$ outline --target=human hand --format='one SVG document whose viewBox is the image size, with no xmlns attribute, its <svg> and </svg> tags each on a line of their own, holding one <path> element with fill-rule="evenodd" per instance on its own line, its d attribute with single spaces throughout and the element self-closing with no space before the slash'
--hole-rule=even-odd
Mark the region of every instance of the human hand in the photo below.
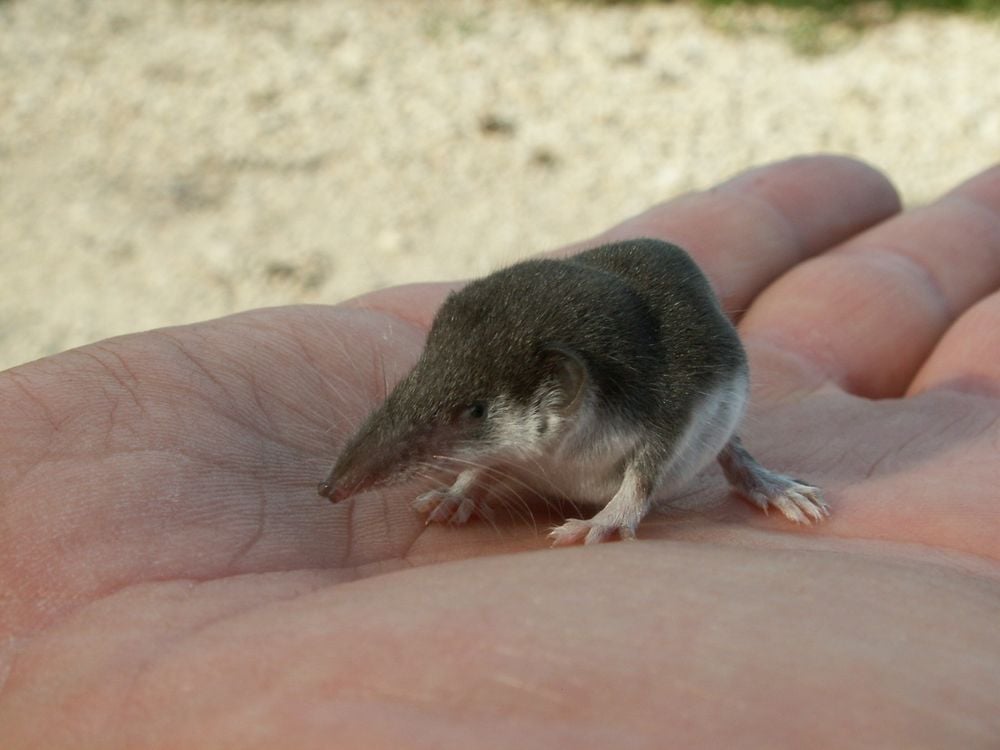
<svg viewBox="0 0 1000 750">
<path fill-rule="evenodd" d="M 637 542 L 553 551 L 546 548 L 547 509 L 457 528 L 426 526 L 410 507 L 411 486 L 330 506 L 313 490 L 351 431 L 413 362 L 447 285 L 427 284 L 384 290 L 335 307 L 285 307 L 113 339 L 0 374 L 0 615 L 0 747 L 495 747 L 526 746 L 641 747 L 859 743 L 984 747 L 998 736 L 1000 484 L 1000 169 L 989 170 L 928 207 L 897 215 L 897 197 L 881 176 L 851 161 L 818 156 L 754 170 L 713 190 L 658 206 L 585 244 L 643 235 L 674 241 L 692 252 L 740 323 L 753 370 L 754 398 L 743 436 L 763 463 L 823 486 L 834 516 L 808 531 L 757 514 L 728 495 L 714 467 L 672 509 L 644 521 Z"/>
</svg>

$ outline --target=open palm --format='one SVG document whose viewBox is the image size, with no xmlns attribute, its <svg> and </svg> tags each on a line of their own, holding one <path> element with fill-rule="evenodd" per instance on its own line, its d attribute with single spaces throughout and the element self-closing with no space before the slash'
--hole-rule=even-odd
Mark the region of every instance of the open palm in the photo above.
<svg viewBox="0 0 1000 750">
<path fill-rule="evenodd" d="M 461 529 L 426 525 L 410 506 L 414 488 L 404 486 L 331 506 L 314 489 L 352 430 L 415 361 L 435 310 L 450 287 L 436 283 L 389 289 L 341 305 L 261 309 L 215 321 L 111 339 L 0 374 L 0 747 L 653 747 L 768 743 L 782 738 L 795 747 L 867 735 L 885 741 L 988 747 L 1000 734 L 1000 324 L 1000 167 L 979 175 L 932 205 L 900 215 L 894 191 L 878 173 L 849 160 L 815 156 L 758 169 L 714 189 L 657 207 L 584 244 L 647 235 L 679 243 L 701 264 L 739 324 L 751 358 L 755 394 L 743 436 L 763 463 L 823 486 L 834 515 L 808 531 L 754 512 L 730 497 L 716 468 L 639 528 L 639 542 L 549 551 L 544 533 L 559 509 L 517 507 Z"/>
</svg>

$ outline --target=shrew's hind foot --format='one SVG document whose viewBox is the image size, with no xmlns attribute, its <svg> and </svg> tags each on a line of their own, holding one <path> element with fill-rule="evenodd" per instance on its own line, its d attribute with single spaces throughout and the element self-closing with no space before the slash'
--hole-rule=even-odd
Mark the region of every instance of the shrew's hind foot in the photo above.
<svg viewBox="0 0 1000 750">
<path fill-rule="evenodd" d="M 769 470 L 760 465 L 743 446 L 738 437 L 734 437 L 721 452 L 718 459 L 728 480 L 736 492 L 766 513 L 770 507 L 775 507 L 793 522 L 805 524 L 823 520 L 830 512 L 820 489 L 799 480 Z"/>
<path fill-rule="evenodd" d="M 760 508 L 766 513 L 770 507 L 775 507 L 793 522 L 804 524 L 821 521 L 829 515 L 829 508 L 823 499 L 819 488 L 798 481 L 784 475 L 768 472 L 768 476 L 756 489 L 750 490 L 738 489 L 741 495 Z"/>
</svg>

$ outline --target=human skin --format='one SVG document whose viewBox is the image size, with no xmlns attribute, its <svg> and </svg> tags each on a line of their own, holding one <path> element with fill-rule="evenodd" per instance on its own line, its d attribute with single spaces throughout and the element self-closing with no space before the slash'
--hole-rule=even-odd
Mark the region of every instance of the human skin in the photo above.
<svg viewBox="0 0 1000 750">
<path fill-rule="evenodd" d="M 711 190 L 662 204 L 577 247 L 633 236 L 662 237 L 690 250 L 738 322 L 752 365 L 753 393 L 744 441 L 764 464 L 823 486 L 833 516 L 821 525 L 801 527 L 754 510 L 728 492 L 718 467 L 707 470 L 681 499 L 642 522 L 637 541 L 549 550 L 545 532 L 567 509 L 518 504 L 463 527 L 427 526 L 408 504 L 416 492 L 409 484 L 330 506 L 314 490 L 352 430 L 415 361 L 434 312 L 452 285 L 425 284 L 388 289 L 338 305 L 255 310 L 219 320 L 110 339 L 0 373 L 0 748 L 461 748 L 862 747 L 997 747 L 1000 727 L 1000 166 L 982 173 L 928 206 L 902 213 L 888 180 L 867 166 L 836 157 L 807 157 L 753 170 Z"/>
</svg>

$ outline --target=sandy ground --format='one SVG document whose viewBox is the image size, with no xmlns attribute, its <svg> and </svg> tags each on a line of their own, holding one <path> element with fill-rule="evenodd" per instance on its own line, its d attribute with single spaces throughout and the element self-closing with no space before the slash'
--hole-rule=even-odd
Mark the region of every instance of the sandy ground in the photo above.
<svg viewBox="0 0 1000 750">
<path fill-rule="evenodd" d="M 336 301 L 385 284 L 479 274 L 513 258 L 583 237 L 658 200 L 717 181 L 749 165 L 815 149 L 853 153 L 890 172 L 909 203 L 922 202 L 1000 158 L 1000 28 L 996 22 L 916 15 L 842 39 L 833 51 L 811 58 L 795 53 L 787 18 L 771 11 L 711 16 L 677 4 L 614 5 L 521 1 L 297 0 L 0 0 L 0 368 L 118 333 L 202 319 L 261 305 Z"/>
</svg>

